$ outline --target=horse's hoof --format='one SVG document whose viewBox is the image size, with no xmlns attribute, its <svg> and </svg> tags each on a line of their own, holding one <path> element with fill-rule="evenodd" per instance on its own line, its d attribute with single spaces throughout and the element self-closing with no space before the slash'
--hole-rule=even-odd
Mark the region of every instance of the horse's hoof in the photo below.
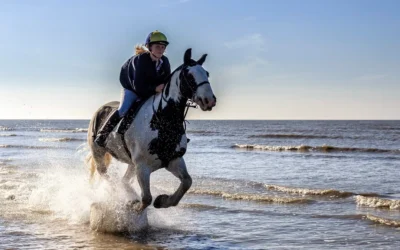
<svg viewBox="0 0 400 250">
<path fill-rule="evenodd" d="M 128 201 L 126 204 L 127 208 L 132 209 L 134 209 L 138 207 L 139 205 L 140 207 L 140 201 L 138 200 L 130 200 L 132 201 Z"/>
<path fill-rule="evenodd" d="M 140 213 L 144 210 L 142 205 L 140 201 L 138 200 L 133 200 L 128 202 L 127 201 L 126 207 L 131 210 L 137 212 L 135 213 Z"/>
<path fill-rule="evenodd" d="M 155 208 L 159 208 L 166 207 L 165 204 L 166 202 L 169 197 L 168 195 L 164 194 L 158 196 L 157 197 L 154 202 L 153 205 Z"/>
</svg>

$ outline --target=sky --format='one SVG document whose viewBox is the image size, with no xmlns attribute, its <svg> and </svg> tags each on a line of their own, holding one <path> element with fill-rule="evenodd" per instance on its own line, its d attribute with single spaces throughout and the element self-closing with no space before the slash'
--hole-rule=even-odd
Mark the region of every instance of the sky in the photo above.
<svg viewBox="0 0 400 250">
<path fill-rule="evenodd" d="M 106 102 L 119 100 L 121 91 L 119 75 L 122 64 L 133 55 L 134 46 L 143 42 L 150 31 L 159 30 L 166 34 L 170 42 L 166 55 L 170 60 L 172 70 L 182 64 L 184 51 L 192 47 L 193 58 L 198 59 L 204 53 L 209 54 L 203 66 L 210 72 L 210 81 L 217 100 L 217 105 L 210 113 L 191 108 L 188 115 L 189 119 L 372 119 L 400 119 L 400 1 L 378 0 L 275 1 L 269 0 L 208 0 L 94 1 L 90 0 L 50 1 L 39 0 L 33 1 L 1 0 L 0 8 L 0 119 L 90 119 L 94 112 Z"/>
</svg>

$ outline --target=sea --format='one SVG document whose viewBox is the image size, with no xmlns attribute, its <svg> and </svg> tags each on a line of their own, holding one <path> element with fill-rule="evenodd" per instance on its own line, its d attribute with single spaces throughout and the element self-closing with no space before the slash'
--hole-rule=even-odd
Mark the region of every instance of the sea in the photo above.
<svg viewBox="0 0 400 250">
<path fill-rule="evenodd" d="M 376 120 L 189 120 L 186 127 L 187 136 L 191 139 L 184 159 L 194 184 L 176 207 L 157 209 L 152 206 L 147 208 L 148 226 L 144 231 L 125 233 L 102 233 L 90 229 L 90 207 L 101 197 L 111 195 L 89 181 L 89 169 L 84 160 L 89 152 L 86 142 L 89 120 L 0 120 L 0 249 L 399 249 L 400 239 L 400 121 Z M 151 174 L 151 190 L 153 198 L 160 194 L 171 194 L 179 185 L 179 180 L 166 170 L 162 169 Z M 126 170 L 126 164 L 113 160 L 109 168 L 110 175 L 118 182 Z M 139 193 L 137 181 L 133 181 L 132 186 Z"/>
</svg>

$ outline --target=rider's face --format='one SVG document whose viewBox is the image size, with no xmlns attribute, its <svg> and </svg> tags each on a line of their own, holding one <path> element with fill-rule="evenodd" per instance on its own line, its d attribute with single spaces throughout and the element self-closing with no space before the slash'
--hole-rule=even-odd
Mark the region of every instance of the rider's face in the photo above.
<svg viewBox="0 0 400 250">
<path fill-rule="evenodd" d="M 161 58 L 161 57 L 164 53 L 166 48 L 166 46 L 161 44 L 152 44 L 150 47 L 151 52 L 156 56 L 156 57 Z"/>
</svg>

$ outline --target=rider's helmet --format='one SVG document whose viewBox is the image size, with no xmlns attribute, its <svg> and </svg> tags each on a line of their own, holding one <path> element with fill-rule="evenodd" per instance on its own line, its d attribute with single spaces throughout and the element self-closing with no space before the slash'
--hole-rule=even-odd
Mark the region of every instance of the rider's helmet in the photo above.
<svg viewBox="0 0 400 250">
<path fill-rule="evenodd" d="M 169 43 L 166 36 L 161 32 L 157 30 L 156 30 L 152 32 L 147 36 L 145 44 L 148 47 L 150 47 L 151 44 L 161 44 L 167 46 Z"/>
</svg>

